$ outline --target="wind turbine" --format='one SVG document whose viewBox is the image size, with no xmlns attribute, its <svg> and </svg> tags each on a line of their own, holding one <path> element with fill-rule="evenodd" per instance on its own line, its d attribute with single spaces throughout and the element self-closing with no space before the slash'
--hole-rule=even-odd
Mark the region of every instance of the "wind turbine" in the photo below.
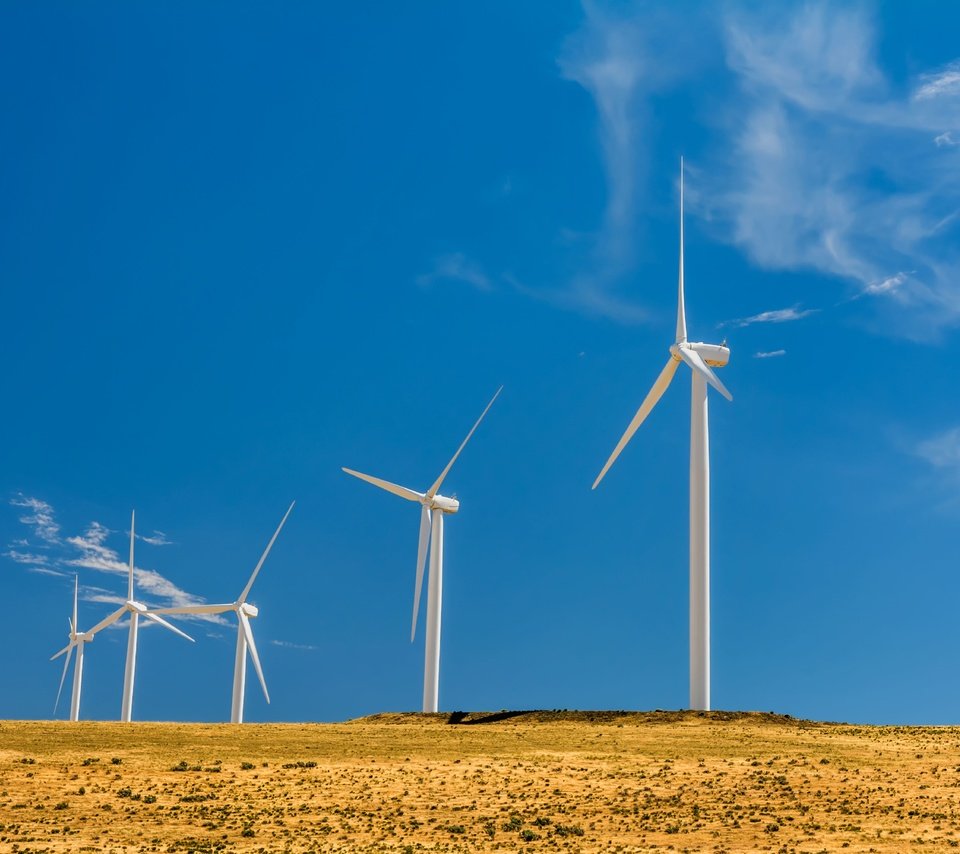
<svg viewBox="0 0 960 854">
<path fill-rule="evenodd" d="M 459 500 L 439 495 L 439 489 L 456 460 L 502 390 L 502 385 L 487 405 L 457 450 L 453 457 L 427 492 L 421 493 L 366 474 L 343 467 L 344 472 L 401 497 L 422 504 L 411 632 L 411 643 L 415 636 L 425 563 L 428 546 L 430 551 L 430 564 L 428 584 L 423 701 L 423 712 L 438 712 L 439 667 L 442 600 L 443 548 L 443 516 L 458 512 Z"/>
<path fill-rule="evenodd" d="M 247 598 L 257 576 L 295 504 L 293 501 L 278 526 L 240 595 L 235 602 L 224 604 L 204 604 L 180 606 L 153 610 L 153 614 L 219 614 L 234 610 L 237 616 L 238 623 L 232 696 L 231 723 L 242 723 L 245 692 L 246 662 L 248 649 L 258 676 L 266 701 L 270 702 L 249 619 L 257 616 L 259 612 L 257 607 L 247 602 Z"/>
<path fill-rule="evenodd" d="M 709 594 L 710 559 L 709 450 L 707 384 L 712 386 L 730 401 L 732 396 L 710 367 L 724 367 L 729 362 L 730 352 L 724 343 L 719 345 L 688 341 L 685 315 L 684 286 L 683 199 L 683 162 L 681 158 L 679 286 L 676 338 L 670 349 L 670 358 L 593 484 L 595 489 L 634 434 L 664 393 L 681 362 L 687 364 L 692 374 L 690 469 L 690 601 L 689 605 L 690 663 L 690 709 L 710 710 L 710 617 Z"/>
<path fill-rule="evenodd" d="M 130 617 L 121 714 L 121 722 L 131 722 L 139 622 L 140 615 L 159 624 L 192 642 L 193 638 L 147 609 L 145 605 L 134 599 L 134 545 L 135 535 L 134 531 L 135 510 L 131 517 L 129 565 L 128 570 L 128 592 L 127 599 L 122 606 L 91 629 L 87 634 L 93 635 L 122 618 L 128 612 Z"/>
<path fill-rule="evenodd" d="M 74 648 L 78 651 L 75 662 L 70 711 L 70 721 L 79 721 L 79 710 L 82 680 L 84 645 L 95 638 L 93 632 L 77 632 L 78 618 L 78 579 L 75 575 L 75 581 L 72 616 L 68 621 L 70 630 L 68 635 L 69 641 L 68 645 L 52 656 L 50 660 L 54 660 L 62 655 L 66 656 L 54 708 L 55 715 L 66 678 Z"/>
</svg>

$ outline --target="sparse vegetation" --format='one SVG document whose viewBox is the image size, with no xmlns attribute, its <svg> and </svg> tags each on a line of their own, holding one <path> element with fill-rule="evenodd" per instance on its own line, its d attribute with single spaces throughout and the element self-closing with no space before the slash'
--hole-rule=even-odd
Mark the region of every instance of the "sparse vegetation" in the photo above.
<svg viewBox="0 0 960 854">
<path fill-rule="evenodd" d="M 805 722 L 775 716 L 722 713 L 502 713 L 490 715 L 383 715 L 337 725 L 249 725 L 239 738 L 236 728 L 201 725 L 0 722 L 0 850 L 30 851 L 258 852 L 563 850 L 818 851 L 899 852 L 919 845 L 930 851 L 960 848 L 960 728 L 863 727 Z"/>
</svg>

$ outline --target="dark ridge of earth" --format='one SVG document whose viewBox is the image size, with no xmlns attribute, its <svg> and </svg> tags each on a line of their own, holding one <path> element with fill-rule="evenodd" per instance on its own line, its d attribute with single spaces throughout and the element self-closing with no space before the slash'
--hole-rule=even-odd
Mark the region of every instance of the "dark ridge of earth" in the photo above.
<svg viewBox="0 0 960 854">
<path fill-rule="evenodd" d="M 817 726 L 822 722 L 809 721 L 771 712 L 667 710 L 641 711 L 611 710 L 557 710 L 503 710 L 496 712 L 465 712 L 461 711 L 436 713 L 398 712 L 378 713 L 351 720 L 347 723 L 403 724 L 416 722 L 455 725 L 472 725 L 503 722 L 524 723 L 575 723 L 598 724 L 666 724 L 701 720 L 715 722 L 747 721 L 800 727 Z"/>
</svg>

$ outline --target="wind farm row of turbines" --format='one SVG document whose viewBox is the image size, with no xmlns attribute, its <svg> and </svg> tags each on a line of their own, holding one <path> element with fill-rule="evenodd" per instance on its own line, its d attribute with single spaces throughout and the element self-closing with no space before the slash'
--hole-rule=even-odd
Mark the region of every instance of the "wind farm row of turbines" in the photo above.
<svg viewBox="0 0 960 854">
<path fill-rule="evenodd" d="M 684 286 L 683 170 L 681 159 L 678 299 L 676 333 L 665 365 L 592 485 L 595 490 L 671 383 L 681 362 L 691 369 L 690 503 L 689 512 L 689 707 L 696 710 L 710 710 L 710 538 L 708 384 L 730 401 L 733 397 L 713 371 L 728 364 L 731 352 L 727 346 L 688 340 Z M 164 616 L 236 613 L 238 626 L 230 722 L 242 723 L 247 655 L 252 660 L 267 702 L 269 697 L 250 622 L 259 612 L 247 599 L 254 582 L 292 510 L 291 503 L 236 602 L 218 605 L 197 604 L 151 609 L 134 599 L 134 518 L 131 522 L 127 600 L 120 608 L 85 633 L 77 628 L 77 587 L 75 583 L 69 643 L 53 657 L 66 656 L 57 704 L 67 675 L 72 652 L 76 650 L 70 720 L 79 719 L 84 645 L 102 630 L 129 613 L 129 631 L 121 715 L 123 721 L 131 721 L 139 618 L 147 618 L 192 641 L 184 632 L 165 620 Z M 443 482 L 501 392 L 499 388 L 439 476 L 424 493 L 345 467 L 344 472 L 421 506 L 410 642 L 415 640 L 425 572 L 427 591 L 422 711 L 439 711 L 439 673 L 442 619 L 444 517 L 459 512 L 460 500 L 440 494 Z"/>
<path fill-rule="evenodd" d="M 151 609 L 135 599 L 134 588 L 135 510 L 131 515 L 127 597 L 122 606 L 84 633 L 78 630 L 78 579 L 75 577 L 72 616 L 69 620 L 68 644 L 52 656 L 51 660 L 66 656 L 54 708 L 56 712 L 74 651 L 75 656 L 69 720 L 79 721 L 85 645 L 94 639 L 97 634 L 129 614 L 128 637 L 120 720 L 127 723 L 132 720 L 133 701 L 140 618 L 143 617 L 160 625 L 191 642 L 193 638 L 166 620 L 162 615 L 216 615 L 233 611 L 237 618 L 237 638 L 231 709 L 231 722 L 240 724 L 243 720 L 247 656 L 249 652 L 268 704 L 269 696 L 250 622 L 260 611 L 246 600 L 253 584 L 294 506 L 294 501 L 288 508 L 241 593 L 234 602 L 222 604 L 193 604 Z"/>
</svg>

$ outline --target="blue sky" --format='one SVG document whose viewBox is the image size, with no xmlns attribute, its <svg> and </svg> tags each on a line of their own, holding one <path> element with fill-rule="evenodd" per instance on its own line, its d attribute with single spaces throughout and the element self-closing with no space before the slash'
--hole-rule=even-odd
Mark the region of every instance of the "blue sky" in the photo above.
<svg viewBox="0 0 960 854">
<path fill-rule="evenodd" d="M 441 708 L 677 708 L 687 703 L 687 497 L 690 382 L 684 371 L 595 493 L 589 486 L 665 361 L 674 328 L 679 155 L 687 159 L 687 315 L 691 338 L 728 341 L 733 357 L 721 374 L 735 401 L 711 395 L 714 706 L 864 722 L 959 722 L 956 535 L 960 518 L 960 421 L 956 391 L 960 304 L 960 62 L 954 37 L 960 13 L 945 4 L 602 4 L 258 4 L 6 3 L 0 10 L 0 266 L 3 278 L 0 475 L 4 662 L 0 717 L 49 718 L 60 670 L 46 659 L 65 642 L 74 572 L 80 575 L 82 628 L 102 619 L 125 589 L 121 572 L 131 508 L 137 508 L 139 596 L 152 604 L 234 600 L 291 499 L 298 502 L 250 597 L 272 704 L 248 681 L 247 720 L 329 720 L 420 706 L 423 648 L 408 641 L 419 511 L 340 472 L 342 464 L 423 490 L 433 481 L 498 385 L 505 389 L 444 485 L 463 505 L 447 524 Z M 135 718 L 219 721 L 228 717 L 234 630 L 227 624 L 182 620 L 195 645 L 153 627 L 141 635 Z M 87 650 L 82 717 L 118 717 L 126 632 L 105 630 Z"/>
</svg>

